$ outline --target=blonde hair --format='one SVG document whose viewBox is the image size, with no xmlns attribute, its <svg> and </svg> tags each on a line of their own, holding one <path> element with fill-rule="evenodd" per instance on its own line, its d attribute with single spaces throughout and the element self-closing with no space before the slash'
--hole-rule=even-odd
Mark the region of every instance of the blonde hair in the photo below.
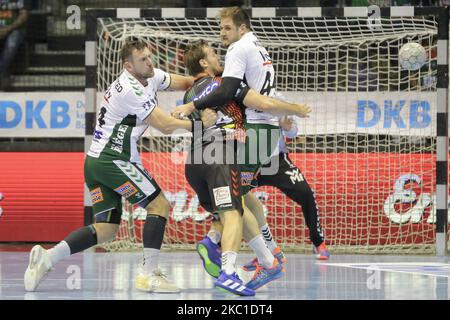
<svg viewBox="0 0 450 320">
<path fill-rule="evenodd" d="M 224 8 L 219 12 L 219 16 L 220 20 L 224 19 L 225 18 L 232 18 L 233 23 L 236 27 L 240 27 L 243 23 L 249 30 L 250 28 L 250 19 L 249 15 L 241 8 L 236 6 L 234 7 L 230 7 Z"/>
</svg>

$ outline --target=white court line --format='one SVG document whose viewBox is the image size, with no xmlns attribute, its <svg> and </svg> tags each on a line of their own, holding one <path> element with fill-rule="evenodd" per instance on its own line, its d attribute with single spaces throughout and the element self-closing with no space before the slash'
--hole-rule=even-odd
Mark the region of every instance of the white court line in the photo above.
<svg viewBox="0 0 450 320">
<path fill-rule="evenodd" d="M 321 265 L 325 265 L 343 267 L 367 270 L 377 270 L 389 272 L 393 272 L 409 274 L 414 274 L 431 276 L 440 277 L 450 277 L 450 264 L 439 263 L 425 262 L 419 262 L 389 263 L 386 262 L 382 263 L 332 263 L 318 262 L 315 264 Z M 430 273 L 425 270 L 424 271 L 414 270 L 399 270 L 392 267 L 406 268 L 411 267 L 432 267 L 443 268 L 437 272 L 447 272 L 447 274 Z M 391 266 L 391 268 L 388 267 Z"/>
</svg>

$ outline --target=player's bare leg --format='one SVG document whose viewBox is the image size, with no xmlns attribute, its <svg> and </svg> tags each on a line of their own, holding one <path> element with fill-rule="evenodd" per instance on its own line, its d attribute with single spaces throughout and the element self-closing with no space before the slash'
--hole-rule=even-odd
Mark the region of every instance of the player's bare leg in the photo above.
<svg viewBox="0 0 450 320">
<path fill-rule="evenodd" d="M 282 264 L 279 264 L 266 245 L 258 227 L 258 224 L 254 216 L 244 204 L 243 225 L 243 237 L 255 253 L 257 257 L 254 262 L 256 271 L 251 280 L 246 285 L 250 288 L 257 289 L 266 284 L 281 277 L 285 272 Z M 201 241 L 197 247 L 205 268 L 210 275 L 215 276 L 214 270 L 221 266 L 216 263 L 215 266 L 213 257 L 220 248 L 218 244 L 220 240 L 220 225 L 217 221 L 212 224 L 212 227 L 205 239 Z M 204 252 L 199 251 L 199 247 L 203 248 Z M 214 238 L 214 243 L 212 243 L 212 238 Z"/>
<path fill-rule="evenodd" d="M 147 212 L 147 216 L 143 232 L 143 242 L 144 246 L 143 253 L 143 258 L 142 273 L 137 276 L 135 280 L 135 285 L 138 290 L 149 292 L 164 293 L 175 293 L 180 292 L 180 288 L 169 282 L 165 274 L 159 268 L 159 255 L 164 235 L 165 228 L 169 213 L 170 205 L 162 192 L 158 196 L 148 204 L 146 208 Z"/>
</svg>

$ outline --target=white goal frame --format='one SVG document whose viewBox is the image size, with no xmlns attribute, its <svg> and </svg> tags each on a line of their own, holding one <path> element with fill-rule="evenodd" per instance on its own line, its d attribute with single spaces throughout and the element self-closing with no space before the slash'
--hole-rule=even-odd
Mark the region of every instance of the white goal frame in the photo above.
<svg viewBox="0 0 450 320">
<path fill-rule="evenodd" d="M 380 8 L 381 17 L 396 17 L 435 16 L 438 23 L 437 46 L 437 86 L 436 151 L 436 223 L 435 232 L 436 254 L 440 256 L 447 254 L 448 203 L 448 112 L 449 108 L 448 103 L 448 62 L 449 14 L 448 7 L 411 7 L 410 6 Z M 95 125 L 96 112 L 97 76 L 97 18 L 103 17 L 120 18 L 133 18 L 156 17 L 168 18 L 199 17 L 216 17 L 220 8 L 119 8 L 115 9 L 87 9 L 86 34 L 86 41 L 85 45 L 86 53 L 85 65 L 86 69 L 86 86 L 85 90 L 86 112 L 85 150 L 87 151 L 90 145 Z M 286 16 L 309 17 L 368 17 L 373 13 L 369 11 L 371 7 L 317 8 L 313 7 L 303 8 L 254 8 L 246 9 L 251 17 L 277 17 Z M 84 212 L 86 225 L 92 223 L 93 216 L 89 192 L 85 191 Z"/>
</svg>

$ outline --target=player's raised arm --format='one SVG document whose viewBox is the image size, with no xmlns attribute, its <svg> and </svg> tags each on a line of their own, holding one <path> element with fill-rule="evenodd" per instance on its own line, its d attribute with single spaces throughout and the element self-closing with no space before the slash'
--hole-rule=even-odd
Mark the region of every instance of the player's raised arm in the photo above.
<svg viewBox="0 0 450 320">
<path fill-rule="evenodd" d="M 215 106 L 222 105 L 233 99 L 234 96 L 242 80 L 242 79 L 231 77 L 222 77 L 222 84 L 219 88 L 203 98 L 195 101 L 193 103 L 196 109 L 201 110 L 206 108 L 209 106 Z"/>
<path fill-rule="evenodd" d="M 245 106 L 249 107 L 276 115 L 280 116 L 291 115 L 295 115 L 301 117 L 309 117 L 309 113 L 311 112 L 311 108 L 305 104 L 290 103 L 270 97 L 262 95 L 251 89 L 250 88 L 243 99 L 243 102 Z"/>
</svg>

